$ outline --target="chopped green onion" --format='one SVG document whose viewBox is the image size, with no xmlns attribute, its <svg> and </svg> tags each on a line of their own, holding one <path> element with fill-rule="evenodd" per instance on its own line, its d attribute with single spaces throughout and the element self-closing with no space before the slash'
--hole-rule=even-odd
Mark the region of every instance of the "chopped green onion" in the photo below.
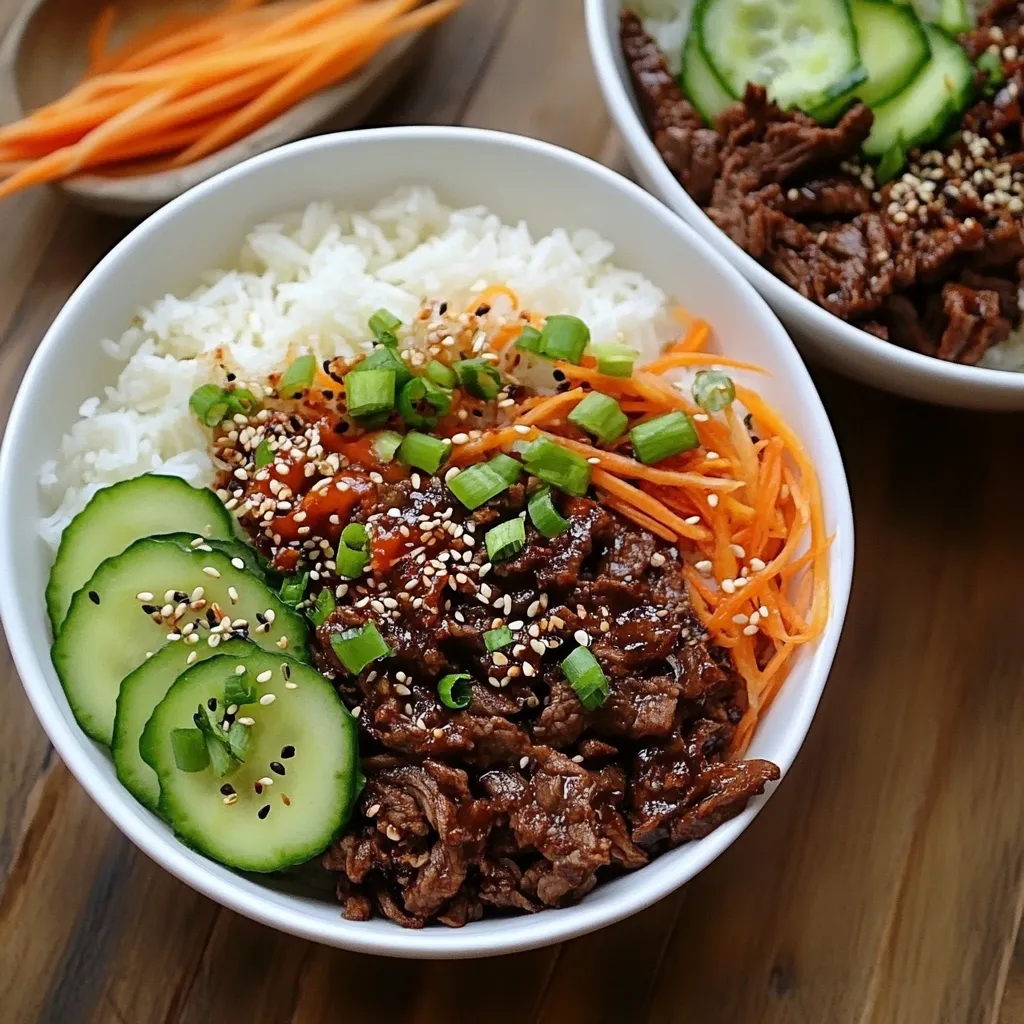
<svg viewBox="0 0 1024 1024">
<path fill-rule="evenodd" d="M 696 374 L 692 388 L 692 392 L 694 399 L 701 408 L 710 413 L 718 413 L 733 403 L 736 396 L 734 382 L 725 374 L 716 370 L 702 370 Z"/>
<path fill-rule="evenodd" d="M 483 637 L 487 651 L 492 653 L 498 651 L 512 643 L 513 637 L 511 630 L 506 626 L 502 626 L 483 633 Z"/>
<path fill-rule="evenodd" d="M 603 443 L 610 444 L 620 437 L 628 427 L 628 418 L 615 399 L 598 392 L 591 392 L 568 414 L 569 421 L 587 432 Z"/>
<path fill-rule="evenodd" d="M 515 344 L 518 349 L 535 354 L 540 354 L 542 349 L 542 333 L 530 325 L 526 325 L 523 329 L 518 338 Z"/>
<path fill-rule="evenodd" d="M 358 675 L 371 663 L 381 658 L 390 656 L 392 652 L 372 622 L 368 622 L 362 627 L 331 635 L 331 646 L 346 671 L 353 675 Z"/>
<path fill-rule="evenodd" d="M 319 594 L 313 607 L 308 614 L 308 616 L 315 626 L 320 627 L 336 609 L 336 604 L 332 590 L 329 588 L 324 588 Z"/>
<path fill-rule="evenodd" d="M 310 353 L 296 359 L 288 368 L 278 384 L 278 393 L 283 397 L 307 390 L 312 384 L 316 368 L 316 357 Z"/>
<path fill-rule="evenodd" d="M 227 744 L 230 755 L 238 762 L 244 762 L 251 734 L 248 726 L 237 720 L 232 722 L 227 733 Z"/>
<path fill-rule="evenodd" d="M 551 539 L 560 534 L 570 526 L 569 521 L 562 517 L 555 506 L 550 487 L 545 486 L 538 489 L 531 497 L 528 503 L 528 512 L 531 520 L 536 529 L 546 538 Z"/>
<path fill-rule="evenodd" d="M 464 673 L 455 673 L 444 676 L 438 683 L 438 696 L 444 706 L 453 710 L 461 710 L 467 708 L 470 704 L 472 695 L 471 686 L 471 675 Z"/>
<path fill-rule="evenodd" d="M 504 385 L 499 371 L 492 363 L 481 358 L 474 358 L 456 362 L 453 367 L 461 387 L 471 395 L 486 400 L 494 399 Z"/>
<path fill-rule="evenodd" d="M 242 675 L 231 675 L 225 684 L 224 701 L 228 706 L 235 705 L 241 706 L 256 703 L 259 697 L 258 692 L 250 674 L 246 672 Z"/>
<path fill-rule="evenodd" d="M 505 491 L 517 480 L 523 469 L 519 462 L 504 455 L 499 455 L 486 463 L 477 463 L 462 471 L 448 482 L 449 489 L 467 509 L 474 510 Z"/>
<path fill-rule="evenodd" d="M 398 456 L 405 464 L 432 474 L 436 473 L 448 458 L 451 452 L 451 442 L 415 431 L 410 431 L 405 437 L 398 451 Z"/>
<path fill-rule="evenodd" d="M 426 377 L 414 377 L 401 388 L 397 403 L 399 413 L 410 427 L 429 427 L 435 425 L 437 421 L 451 410 L 452 402 L 450 393 Z"/>
<path fill-rule="evenodd" d="M 876 179 L 879 184 L 884 184 L 896 177 L 907 162 L 907 146 L 901 133 L 896 140 L 883 154 L 876 170 Z"/>
<path fill-rule="evenodd" d="M 263 440 L 257 448 L 254 455 L 254 463 L 256 468 L 259 469 L 271 464 L 274 460 L 274 454 L 267 440 Z"/>
<path fill-rule="evenodd" d="M 344 375 L 348 413 L 355 418 L 366 417 L 389 412 L 395 405 L 396 373 L 392 370 L 373 370 L 359 369 Z"/>
<path fill-rule="evenodd" d="M 598 372 L 604 375 L 622 378 L 628 378 L 632 376 L 635 361 L 638 356 L 638 351 L 617 343 L 603 343 L 589 347 L 589 354 L 596 359 Z"/>
<path fill-rule="evenodd" d="M 376 346 L 370 354 L 355 366 L 352 372 L 364 372 L 374 370 L 390 370 L 395 373 L 396 391 L 400 390 L 414 376 L 405 362 L 392 347 L 382 343 Z"/>
<path fill-rule="evenodd" d="M 197 419 L 205 426 L 211 428 L 216 426 L 229 414 L 230 406 L 226 391 L 211 384 L 198 387 L 192 394 L 189 401 L 190 409 Z"/>
<path fill-rule="evenodd" d="M 360 523 L 349 523 L 342 531 L 340 536 L 342 541 L 347 547 L 358 550 L 364 550 L 368 547 L 369 541 L 369 536 L 365 526 Z"/>
<path fill-rule="evenodd" d="M 309 581 L 309 573 L 305 572 L 286 578 L 281 585 L 279 592 L 282 601 L 290 606 L 295 607 L 305 599 L 306 591 Z"/>
<path fill-rule="evenodd" d="M 397 329 L 402 326 L 402 321 L 395 315 L 385 308 L 380 308 L 369 318 L 369 327 L 375 337 L 379 338 L 384 334 L 393 334 Z"/>
<path fill-rule="evenodd" d="M 528 471 L 543 481 L 566 492 L 575 496 L 584 496 L 590 483 L 592 468 L 585 458 L 559 445 L 544 436 L 531 443 L 522 456 Z"/>
<path fill-rule="evenodd" d="M 525 526 L 523 520 L 518 517 L 499 524 L 488 531 L 485 536 L 485 544 L 489 560 L 493 563 L 504 561 L 519 554 L 525 546 Z"/>
<path fill-rule="evenodd" d="M 450 389 L 455 387 L 457 383 L 457 377 L 454 370 L 437 360 L 432 360 L 427 366 L 426 371 L 428 378 L 438 385 L 442 387 Z"/>
<path fill-rule="evenodd" d="M 193 720 L 205 739 L 208 754 L 212 765 L 217 774 L 221 776 L 225 775 L 232 770 L 236 765 L 229 751 L 226 736 L 213 714 L 209 710 L 206 705 L 200 704 L 197 713 L 193 716 Z"/>
<path fill-rule="evenodd" d="M 376 434 L 370 443 L 375 457 L 381 464 L 387 464 L 392 461 L 402 442 L 402 435 L 394 431 L 386 430 Z"/>
<path fill-rule="evenodd" d="M 172 751 L 177 768 L 182 771 L 193 773 L 202 771 L 210 765 L 210 758 L 204 734 L 197 728 L 177 728 L 170 731 L 170 736 Z"/>
<path fill-rule="evenodd" d="M 987 76 L 984 91 L 986 96 L 992 96 L 1005 81 L 1006 77 L 1001 57 L 986 50 L 979 58 L 976 63 L 977 68 L 985 72 Z"/>
<path fill-rule="evenodd" d="M 602 706 L 607 698 L 609 691 L 608 682 L 599 663 L 587 646 L 579 646 L 562 663 L 562 670 L 580 701 L 587 710 L 594 710 Z"/>
<path fill-rule="evenodd" d="M 541 334 L 540 353 L 548 359 L 565 361 L 578 365 L 590 340 L 590 330 L 584 322 L 575 316 L 563 315 L 548 316 Z"/>
<path fill-rule="evenodd" d="M 260 409 L 261 403 L 252 392 L 244 388 L 236 388 L 226 392 L 226 397 L 232 411 L 241 413 L 248 417 Z"/>
<path fill-rule="evenodd" d="M 341 546 L 336 553 L 335 559 L 338 573 L 345 578 L 354 579 L 361 575 L 370 561 L 370 555 L 368 551 Z"/>
<path fill-rule="evenodd" d="M 644 464 L 652 464 L 681 453 L 698 447 L 700 443 L 696 429 L 687 414 L 675 411 L 638 425 L 630 431 L 630 438 L 637 458 Z"/>
</svg>

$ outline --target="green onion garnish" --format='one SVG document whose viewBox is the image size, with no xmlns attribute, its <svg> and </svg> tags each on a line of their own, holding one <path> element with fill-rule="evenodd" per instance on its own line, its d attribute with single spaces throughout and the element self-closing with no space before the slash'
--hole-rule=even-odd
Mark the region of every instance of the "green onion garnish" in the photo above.
<svg viewBox="0 0 1024 1024">
<path fill-rule="evenodd" d="M 226 705 L 242 705 L 257 703 L 259 695 L 254 682 L 250 674 L 246 671 L 242 676 L 232 674 L 225 683 L 224 698 Z"/>
<path fill-rule="evenodd" d="M 591 346 L 588 353 L 596 359 L 598 372 L 604 375 L 623 378 L 631 378 L 638 351 L 617 343 L 604 343 Z"/>
<path fill-rule="evenodd" d="M 202 771 L 210 765 L 210 758 L 204 734 L 197 728 L 178 728 L 171 730 L 170 737 L 173 756 L 178 769 L 190 773 L 194 773 Z"/>
<path fill-rule="evenodd" d="M 538 489 L 531 497 L 528 503 L 528 512 L 531 520 L 536 529 L 546 538 L 550 539 L 557 536 L 569 527 L 570 523 L 560 515 L 554 503 L 550 487 L 545 486 Z"/>
<path fill-rule="evenodd" d="M 598 661 L 587 647 L 579 646 L 561 663 L 563 672 L 584 708 L 588 710 L 594 710 L 601 707 L 607 698 L 609 691 L 608 682 Z"/>
<path fill-rule="evenodd" d="M 402 326 L 402 321 L 395 315 L 385 308 L 380 308 L 369 318 L 369 327 L 375 337 L 379 338 L 384 334 L 394 334 L 397 329 Z"/>
<path fill-rule="evenodd" d="M 570 413 L 568 418 L 570 422 L 587 432 L 603 443 L 610 444 L 619 438 L 628 427 L 628 418 L 615 399 L 598 392 L 590 392 Z"/>
<path fill-rule="evenodd" d="M 455 673 L 444 676 L 438 683 L 438 696 L 444 706 L 453 710 L 461 710 L 467 708 L 471 701 L 471 675 L 464 673 Z"/>
<path fill-rule="evenodd" d="M 436 473 L 448 458 L 451 452 L 451 442 L 415 431 L 410 431 L 403 440 L 397 454 L 405 464 L 432 474 Z"/>
<path fill-rule="evenodd" d="M 542 333 L 530 325 L 526 325 L 523 329 L 515 344 L 518 349 L 535 354 L 540 354 L 542 350 Z"/>
<path fill-rule="evenodd" d="M 696 374 L 692 388 L 692 392 L 694 399 L 701 408 L 710 413 L 718 413 L 733 403 L 736 397 L 734 382 L 725 374 L 716 370 L 702 370 Z"/>
<path fill-rule="evenodd" d="M 358 550 L 364 550 L 368 547 L 369 541 L 369 536 L 365 526 L 360 523 L 349 523 L 341 532 L 341 540 L 347 547 Z"/>
<path fill-rule="evenodd" d="M 348 413 L 355 418 L 374 416 L 378 414 L 390 412 L 395 403 L 396 375 L 393 370 L 358 369 L 344 375 Z"/>
<path fill-rule="evenodd" d="M 305 599 L 306 591 L 309 581 L 309 572 L 289 576 L 282 582 L 279 592 L 282 601 L 290 606 L 295 607 Z"/>
<path fill-rule="evenodd" d="M 504 561 L 519 554 L 525 546 L 525 523 L 518 517 L 499 524 L 488 531 L 485 536 L 485 544 L 489 560 L 493 563 Z"/>
<path fill-rule="evenodd" d="M 590 339 L 590 330 L 584 322 L 575 316 L 563 315 L 548 316 L 541 334 L 540 353 L 548 359 L 564 361 L 579 365 Z"/>
<path fill-rule="evenodd" d="M 227 733 L 227 744 L 230 755 L 238 762 L 244 762 L 248 747 L 250 736 L 250 730 L 246 725 L 236 720 L 232 722 Z"/>
<path fill-rule="evenodd" d="M 876 180 L 879 184 L 884 184 L 897 177 L 907 161 L 907 145 L 901 132 L 896 140 L 883 154 L 875 172 Z"/>
<path fill-rule="evenodd" d="M 244 388 L 236 388 L 226 392 L 226 397 L 232 411 L 241 413 L 246 416 L 250 416 L 261 408 L 261 403 L 252 392 Z"/>
<path fill-rule="evenodd" d="M 1005 81 L 1006 77 L 1001 57 L 986 50 L 977 60 L 976 67 L 986 73 L 987 77 L 984 91 L 987 96 L 992 96 Z"/>
<path fill-rule="evenodd" d="M 336 553 L 335 559 L 338 573 L 345 578 L 354 579 L 361 576 L 370 561 L 370 555 L 368 551 L 341 546 Z"/>
<path fill-rule="evenodd" d="M 487 400 L 494 399 L 504 385 L 499 371 L 492 363 L 481 358 L 474 358 L 460 361 L 454 364 L 454 368 L 459 384 L 466 392 L 475 397 Z"/>
<path fill-rule="evenodd" d="M 394 348 L 384 344 L 378 344 L 369 355 L 356 365 L 352 372 L 363 372 L 373 370 L 394 370 L 396 383 L 396 392 L 400 390 L 413 376 L 404 360 L 399 357 Z"/>
<path fill-rule="evenodd" d="M 283 398 L 308 389 L 312 384 L 316 367 L 316 357 L 310 353 L 298 358 L 290 365 L 281 379 L 278 386 L 278 392 Z"/>
<path fill-rule="evenodd" d="M 320 627 L 336 609 L 336 604 L 332 590 L 329 588 L 325 588 L 319 593 L 312 609 L 309 611 L 308 616 L 315 626 Z"/>
<path fill-rule="evenodd" d="M 652 464 L 681 453 L 698 447 L 700 443 L 696 428 L 686 413 L 675 411 L 638 425 L 630 431 L 630 438 L 637 458 L 644 464 Z"/>
<path fill-rule="evenodd" d="M 545 437 L 541 437 L 530 444 L 523 454 L 524 462 L 528 471 L 546 483 L 575 496 L 584 496 L 590 483 L 592 468 L 585 458 L 559 445 Z"/>
<path fill-rule="evenodd" d="M 492 653 L 500 650 L 512 643 L 513 637 L 511 630 L 506 626 L 502 626 L 483 633 L 483 637 L 487 651 Z"/>
<path fill-rule="evenodd" d="M 367 665 L 381 658 L 390 656 L 391 650 L 381 636 L 374 623 L 368 622 L 362 627 L 331 635 L 331 645 L 340 662 L 350 674 L 357 675 L 363 671 Z"/>
<path fill-rule="evenodd" d="M 205 739 L 210 762 L 217 774 L 223 776 L 229 772 L 235 767 L 235 763 L 229 751 L 226 735 L 220 726 L 215 716 L 206 705 L 200 704 L 193 720 Z"/>
<path fill-rule="evenodd" d="M 394 431 L 386 430 L 376 434 L 370 442 L 375 458 L 382 464 L 388 464 L 393 460 L 403 440 L 402 435 Z"/>
<path fill-rule="evenodd" d="M 257 469 L 263 468 L 273 462 L 274 458 L 274 454 L 267 440 L 263 440 L 256 449 L 254 456 L 254 464 Z"/>
<path fill-rule="evenodd" d="M 457 383 L 457 377 L 454 370 L 437 360 L 432 360 L 426 367 L 427 377 L 436 384 L 442 387 L 450 389 L 455 387 Z"/>
<path fill-rule="evenodd" d="M 462 471 L 448 483 L 449 489 L 467 509 L 474 510 L 505 491 L 517 480 L 522 471 L 522 466 L 518 461 L 507 456 L 500 454 L 488 462 L 475 464 Z"/>
<path fill-rule="evenodd" d="M 230 405 L 226 391 L 209 383 L 198 388 L 190 396 L 189 404 L 191 411 L 204 426 L 211 428 L 216 426 L 230 413 Z"/>
<path fill-rule="evenodd" d="M 399 413 L 410 427 L 429 427 L 435 425 L 437 421 L 451 410 L 452 402 L 450 393 L 426 377 L 414 377 L 401 388 L 397 404 Z"/>
</svg>

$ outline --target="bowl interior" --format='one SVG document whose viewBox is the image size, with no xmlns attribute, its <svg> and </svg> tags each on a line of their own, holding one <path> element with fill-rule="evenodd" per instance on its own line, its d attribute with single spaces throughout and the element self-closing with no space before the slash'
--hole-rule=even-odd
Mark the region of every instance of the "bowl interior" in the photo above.
<svg viewBox="0 0 1024 1024">
<path fill-rule="evenodd" d="M 806 733 L 828 671 L 845 613 L 853 558 L 852 520 L 846 482 L 834 436 L 806 370 L 777 319 L 739 275 L 669 211 L 624 179 L 582 158 L 524 138 L 458 129 L 389 129 L 325 137 L 295 144 L 233 169 L 189 193 L 143 224 L 96 269 L 66 306 L 44 341 L 23 382 L 0 455 L 0 609 L 14 656 L 29 696 L 60 754 L 109 816 L 144 850 L 188 883 L 235 909 L 290 932 L 350 948 L 408 956 L 440 957 L 512 951 L 566 938 L 628 915 L 671 891 L 715 858 L 749 822 L 761 801 L 703 841 L 677 849 L 635 874 L 599 887 L 578 907 L 521 918 L 479 922 L 460 930 L 405 931 L 387 922 L 346 923 L 336 905 L 284 893 L 221 868 L 179 845 L 162 822 L 139 806 L 117 783 L 106 752 L 86 739 L 74 722 L 48 658 L 50 635 L 43 596 L 51 555 L 36 532 L 43 511 L 35 482 L 40 464 L 54 455 L 80 404 L 114 379 L 119 366 L 101 353 L 100 339 L 119 336 L 139 305 L 196 284 L 199 272 L 230 262 L 248 228 L 276 214 L 327 197 L 350 209 L 367 206 L 402 184 L 432 184 L 445 202 L 459 206 L 484 204 L 508 221 L 526 220 L 535 235 L 558 228 L 595 230 L 616 244 L 616 262 L 645 274 L 716 329 L 716 344 L 738 358 L 757 361 L 771 372 L 757 385 L 805 441 L 821 475 L 832 550 L 833 613 L 826 636 L 795 658 L 789 679 L 755 737 L 751 752 L 788 769 Z"/>
<path fill-rule="evenodd" d="M 638 179 L 708 240 L 756 287 L 786 324 L 801 348 L 840 372 L 874 386 L 912 397 L 954 406 L 996 410 L 1024 410 L 1024 373 L 961 365 L 927 356 L 882 340 L 832 315 L 788 286 L 727 237 L 695 203 L 663 161 L 644 124 L 619 44 L 619 13 L 628 0 L 585 0 L 591 54 L 603 95 L 624 142 Z M 671 6 L 688 13 L 695 0 L 663 0 L 659 7 Z"/>
</svg>

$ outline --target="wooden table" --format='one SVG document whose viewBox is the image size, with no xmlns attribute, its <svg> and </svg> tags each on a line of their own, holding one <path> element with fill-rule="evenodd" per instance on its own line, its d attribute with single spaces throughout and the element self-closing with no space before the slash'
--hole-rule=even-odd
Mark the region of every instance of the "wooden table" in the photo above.
<svg viewBox="0 0 1024 1024">
<path fill-rule="evenodd" d="M 678 1024 L 915 1024 L 1024 1021 L 1024 943 L 1016 943 L 1024 902 L 1024 604 L 1020 582 L 1024 498 L 1019 417 L 970 414 L 914 405 L 819 372 L 819 383 L 846 457 L 857 519 L 858 566 L 847 628 L 819 714 L 790 776 L 751 828 L 722 858 L 684 889 L 628 922 L 562 946 L 473 964 L 401 962 L 342 952 L 285 937 L 231 913 L 189 890 L 137 852 L 102 815 L 58 761 L 30 711 L 5 648 L 0 659 L 0 1021 L 45 1022 L 312 1024 L 316 1022 L 674 1022 Z M 474 0 L 437 35 L 421 71 L 378 118 L 383 123 L 464 123 L 536 135 L 621 167 L 621 155 L 590 70 L 579 0 Z M 62 303 L 89 270 L 127 230 L 126 225 L 69 207 L 53 195 L 37 191 L 0 207 L 0 408 L 5 416 L 28 359 Z M 0 24 L 17 1 L 0 0 Z"/>
</svg>

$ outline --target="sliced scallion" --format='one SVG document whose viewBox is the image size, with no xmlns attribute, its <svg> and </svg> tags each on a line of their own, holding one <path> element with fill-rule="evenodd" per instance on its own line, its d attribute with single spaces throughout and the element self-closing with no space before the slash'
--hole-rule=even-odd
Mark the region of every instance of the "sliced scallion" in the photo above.
<svg viewBox="0 0 1024 1024">
<path fill-rule="evenodd" d="M 296 359 L 288 368 L 278 384 L 278 393 L 283 397 L 288 397 L 306 390 L 312 385 L 316 368 L 316 357 L 310 353 Z"/>
<path fill-rule="evenodd" d="M 504 385 L 499 370 L 490 362 L 481 358 L 474 358 L 456 362 L 453 367 L 461 387 L 472 396 L 486 400 L 494 399 Z"/>
<path fill-rule="evenodd" d="M 518 461 L 503 453 L 499 453 L 492 458 L 488 464 L 492 470 L 496 472 L 504 478 L 510 486 L 518 481 L 523 471 L 522 464 Z"/>
<path fill-rule="evenodd" d="M 527 324 L 522 330 L 515 344 L 518 349 L 535 354 L 540 354 L 542 349 L 542 333 L 533 327 Z"/>
<path fill-rule="evenodd" d="M 435 425 L 437 421 L 451 410 L 452 402 L 450 393 L 427 377 L 414 377 L 401 388 L 397 404 L 399 413 L 410 427 L 429 427 Z"/>
<path fill-rule="evenodd" d="M 596 359 L 598 372 L 604 375 L 623 378 L 628 378 L 632 376 L 634 365 L 638 355 L 637 351 L 619 343 L 604 343 L 590 346 L 589 353 Z"/>
<path fill-rule="evenodd" d="M 444 676 L 438 683 L 438 696 L 444 706 L 453 710 L 461 710 L 467 708 L 471 701 L 471 675 L 464 673 L 455 673 Z"/>
<path fill-rule="evenodd" d="M 230 755 L 238 762 L 244 762 L 251 734 L 248 726 L 237 720 L 231 723 L 227 733 L 227 744 Z"/>
<path fill-rule="evenodd" d="M 485 534 L 485 543 L 488 557 L 491 562 L 495 563 L 507 560 L 519 554 L 525 546 L 525 527 L 523 519 L 517 518 L 503 522 L 492 528 Z"/>
<path fill-rule="evenodd" d="M 387 464 L 392 461 L 402 442 L 402 435 L 394 431 L 386 430 L 376 434 L 370 442 L 373 453 L 379 463 Z"/>
<path fill-rule="evenodd" d="M 254 454 L 254 463 L 256 468 L 259 469 L 271 464 L 274 460 L 274 454 L 267 440 L 262 440 Z"/>
<path fill-rule="evenodd" d="M 368 551 L 341 546 L 336 553 L 335 559 L 338 575 L 350 579 L 354 579 L 360 577 L 371 559 Z"/>
<path fill-rule="evenodd" d="M 577 317 L 568 315 L 554 315 L 548 317 L 541 332 L 540 353 L 549 359 L 565 361 L 574 364 L 579 364 L 590 339 L 590 331 L 587 325 Z"/>
<path fill-rule="evenodd" d="M 590 483 L 592 468 L 585 458 L 559 445 L 544 436 L 531 443 L 523 454 L 524 464 L 529 472 L 546 483 L 575 496 L 584 496 Z"/>
<path fill-rule="evenodd" d="M 331 646 L 346 671 L 353 675 L 358 675 L 370 664 L 378 659 L 390 656 L 391 651 L 373 622 L 368 622 L 362 627 L 331 635 Z"/>
<path fill-rule="evenodd" d="M 379 338 L 384 334 L 394 334 L 398 328 L 402 326 L 402 321 L 395 315 L 385 308 L 380 308 L 369 318 L 369 327 L 375 337 Z"/>
<path fill-rule="evenodd" d="M 241 706 L 256 703 L 259 695 L 254 682 L 250 674 L 246 672 L 242 675 L 231 675 L 225 683 L 224 696 L 225 703 L 229 706 L 234 705 Z"/>
<path fill-rule="evenodd" d="M 309 611 L 308 616 L 315 626 L 320 627 L 336 609 L 336 604 L 333 592 L 330 588 L 325 588 L 319 593 L 312 609 Z"/>
<path fill-rule="evenodd" d="M 211 428 L 216 426 L 229 414 L 230 406 L 226 392 L 222 389 L 211 384 L 198 387 L 190 397 L 189 404 L 191 411 L 204 426 Z"/>
<path fill-rule="evenodd" d="M 216 718 L 206 705 L 201 704 L 192 719 L 205 739 L 210 762 L 218 775 L 224 776 L 235 767 L 236 763 L 229 752 L 226 735 L 220 726 Z"/>
<path fill-rule="evenodd" d="M 609 690 L 607 679 L 599 663 L 588 647 L 579 646 L 561 663 L 563 672 L 580 701 L 587 710 L 594 710 L 602 706 L 607 698 Z"/>
<path fill-rule="evenodd" d="M 226 397 L 232 411 L 249 417 L 260 409 L 261 403 L 250 390 L 243 388 L 235 388 L 226 392 Z"/>
<path fill-rule="evenodd" d="M 355 418 L 370 417 L 388 412 L 395 406 L 396 373 L 392 370 L 359 369 L 344 376 L 348 413 Z"/>
<path fill-rule="evenodd" d="M 294 607 L 304 601 L 309 581 L 309 573 L 305 572 L 287 578 L 282 582 L 279 592 L 282 602 Z"/>
<path fill-rule="evenodd" d="M 528 512 L 531 520 L 536 529 L 546 538 L 550 539 L 556 537 L 569 527 L 569 521 L 562 517 L 555 506 L 552 496 L 551 488 L 545 486 L 538 489 L 530 498 L 528 504 Z"/>
<path fill-rule="evenodd" d="M 395 373 L 396 391 L 400 390 L 413 376 L 406 363 L 402 360 L 393 347 L 382 343 L 374 347 L 373 351 L 359 363 L 355 367 L 352 372 L 363 372 L 373 370 L 390 370 Z"/>
<path fill-rule="evenodd" d="M 365 526 L 360 523 L 350 523 L 345 526 L 341 533 L 341 540 L 344 545 L 350 548 L 358 550 L 365 550 L 369 542 L 369 536 Z"/>
<path fill-rule="evenodd" d="M 449 489 L 467 509 L 473 510 L 502 493 L 518 478 L 522 471 L 522 464 L 507 456 L 499 455 L 486 463 L 477 463 L 462 471 L 448 482 Z"/>
<path fill-rule="evenodd" d="M 175 763 L 179 770 L 190 773 L 194 773 L 202 771 L 210 765 L 210 758 L 204 734 L 197 728 L 179 728 L 171 730 L 170 737 L 172 751 Z"/>
<path fill-rule="evenodd" d="M 701 408 L 710 413 L 718 413 L 733 403 L 736 396 L 734 383 L 730 377 L 718 370 L 703 370 L 696 373 L 692 389 L 693 398 Z"/>
<path fill-rule="evenodd" d="M 451 452 L 451 442 L 415 431 L 410 431 L 403 440 L 397 455 L 405 464 L 432 474 L 436 473 L 448 458 Z"/>
<path fill-rule="evenodd" d="M 698 447 L 700 443 L 696 429 L 687 414 L 675 411 L 638 425 L 630 431 L 630 438 L 637 458 L 644 464 L 652 464 L 681 453 Z"/>
<path fill-rule="evenodd" d="M 602 443 L 610 444 L 619 438 L 625 431 L 628 426 L 628 418 L 622 410 L 618 402 L 613 398 L 598 392 L 591 392 L 569 413 L 568 420 L 593 436 Z"/>
<path fill-rule="evenodd" d="M 426 371 L 428 378 L 441 387 L 450 389 L 455 387 L 457 383 L 457 377 L 453 369 L 436 359 L 430 362 L 427 366 Z"/>
<path fill-rule="evenodd" d="M 513 637 L 511 630 L 506 626 L 502 626 L 483 633 L 483 637 L 487 651 L 492 653 L 500 650 L 512 643 Z"/>
</svg>

